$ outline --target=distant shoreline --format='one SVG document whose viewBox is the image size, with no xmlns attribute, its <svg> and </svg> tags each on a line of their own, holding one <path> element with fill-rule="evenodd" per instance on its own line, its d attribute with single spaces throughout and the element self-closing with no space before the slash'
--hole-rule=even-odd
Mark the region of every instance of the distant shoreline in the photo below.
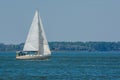
<svg viewBox="0 0 120 80">
<path fill-rule="evenodd" d="M 72 52 L 70 51 L 74 52 L 72 51 L 87 52 L 119 52 L 120 50 L 120 42 L 49 42 L 49 46 L 51 51 L 56 52 L 61 52 L 59 51 L 64 52 L 66 51 L 69 52 L 67 51 Z M 17 44 L 8 44 L 0 43 L 0 52 L 14 52 L 23 50 L 24 44 L 25 43 Z"/>
</svg>

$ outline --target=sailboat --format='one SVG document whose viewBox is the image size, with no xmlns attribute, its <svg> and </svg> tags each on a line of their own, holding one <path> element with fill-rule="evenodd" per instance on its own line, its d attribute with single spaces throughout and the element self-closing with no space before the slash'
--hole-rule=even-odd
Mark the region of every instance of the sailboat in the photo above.
<svg viewBox="0 0 120 80">
<path fill-rule="evenodd" d="M 17 51 L 16 54 L 16 59 L 48 59 L 50 57 L 51 53 L 51 51 L 50 51 L 46 36 L 44 31 L 42 23 L 38 10 L 36 10 L 32 23 L 30 27 L 30 28 L 26 41 L 24 45 L 23 51 Z"/>
</svg>

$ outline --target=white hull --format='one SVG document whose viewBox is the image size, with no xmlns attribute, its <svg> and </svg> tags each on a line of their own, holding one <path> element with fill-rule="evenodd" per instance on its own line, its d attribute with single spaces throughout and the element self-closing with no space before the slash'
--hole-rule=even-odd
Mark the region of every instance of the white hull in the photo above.
<svg viewBox="0 0 120 80">
<path fill-rule="evenodd" d="M 24 55 L 22 56 L 16 56 L 16 59 L 27 59 L 25 60 L 29 59 L 27 60 L 32 59 L 37 59 L 42 60 L 47 59 L 51 56 L 49 55 Z"/>
</svg>

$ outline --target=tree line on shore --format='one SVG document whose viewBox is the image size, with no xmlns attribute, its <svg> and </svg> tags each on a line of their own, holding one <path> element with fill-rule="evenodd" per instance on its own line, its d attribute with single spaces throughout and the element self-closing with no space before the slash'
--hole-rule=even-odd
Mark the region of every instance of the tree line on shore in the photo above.
<svg viewBox="0 0 120 80">
<path fill-rule="evenodd" d="M 49 46 L 51 51 L 94 51 L 92 52 L 97 51 L 120 51 L 120 42 L 49 42 Z M 2 52 L 6 51 L 4 52 L 9 51 L 15 51 L 22 50 L 24 45 L 24 43 L 18 44 L 8 44 L 0 43 L 0 51 Z"/>
</svg>

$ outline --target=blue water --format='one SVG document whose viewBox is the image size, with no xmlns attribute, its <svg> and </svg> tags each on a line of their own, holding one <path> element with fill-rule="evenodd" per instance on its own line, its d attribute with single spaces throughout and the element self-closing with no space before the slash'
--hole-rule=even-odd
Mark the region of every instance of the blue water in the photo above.
<svg viewBox="0 0 120 80">
<path fill-rule="evenodd" d="M 11 52 L 7 53 L 7 52 L 5 53 L 0 53 L 0 80 L 120 80 L 120 52 L 54 52 L 52 53 L 52 57 L 48 60 L 42 60 L 44 61 L 38 60 L 16 60 L 15 57 L 15 52 Z"/>
</svg>

